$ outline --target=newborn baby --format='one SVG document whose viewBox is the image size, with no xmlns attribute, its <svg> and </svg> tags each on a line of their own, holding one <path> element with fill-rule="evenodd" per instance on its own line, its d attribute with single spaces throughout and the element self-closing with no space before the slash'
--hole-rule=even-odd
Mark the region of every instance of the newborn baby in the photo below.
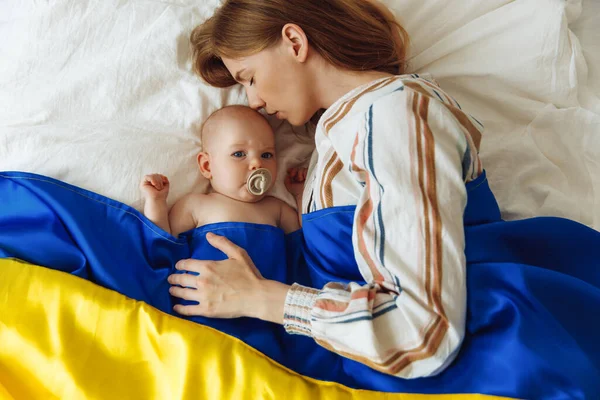
<svg viewBox="0 0 600 400">
<path fill-rule="evenodd" d="M 194 193 L 188 194 L 175 203 L 169 212 L 166 199 L 169 191 L 168 177 L 158 174 L 145 175 L 140 186 L 145 201 L 144 213 L 148 219 L 173 236 L 207 224 L 221 222 L 244 222 L 269 225 L 279 227 L 286 233 L 292 232 L 300 228 L 298 215 L 296 211 L 284 202 L 267 194 L 277 173 L 277 165 L 274 132 L 264 117 L 256 111 L 244 106 L 229 106 L 216 111 L 205 121 L 201 132 L 203 151 L 198 154 L 197 161 L 201 174 L 210 181 L 211 189 L 208 194 Z"/>
</svg>

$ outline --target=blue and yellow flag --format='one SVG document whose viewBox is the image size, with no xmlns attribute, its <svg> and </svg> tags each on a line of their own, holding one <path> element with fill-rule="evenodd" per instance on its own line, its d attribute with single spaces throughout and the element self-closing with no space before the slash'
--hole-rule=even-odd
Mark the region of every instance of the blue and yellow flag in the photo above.
<svg viewBox="0 0 600 400">
<path fill-rule="evenodd" d="M 597 319 L 600 308 L 600 233 L 576 223 L 551 217 L 512 222 L 502 222 L 484 177 L 472 186 L 465 215 L 468 303 L 466 337 L 456 360 L 444 371 L 435 377 L 407 380 L 386 375 L 326 350 L 307 337 L 287 334 L 280 325 L 247 318 L 224 320 L 193 317 L 187 320 L 171 314 L 176 300 L 169 295 L 167 278 L 180 258 L 223 259 L 224 255 L 207 244 L 204 233 L 216 230 L 247 250 L 266 278 L 312 285 L 301 256 L 302 231 L 286 236 L 279 228 L 247 223 L 224 223 L 198 228 L 174 238 L 147 220 L 141 213 L 121 203 L 50 178 L 32 174 L 12 172 L 0 174 L 0 396 L 17 399 L 54 398 L 125 398 L 304 399 L 308 398 L 427 399 L 437 395 L 455 399 L 490 398 L 594 398 L 600 391 L 600 324 Z M 310 235 L 336 237 L 331 230 L 344 229 L 344 221 L 327 220 L 322 230 L 312 225 Z M 349 243 L 331 243 L 339 247 Z"/>
</svg>

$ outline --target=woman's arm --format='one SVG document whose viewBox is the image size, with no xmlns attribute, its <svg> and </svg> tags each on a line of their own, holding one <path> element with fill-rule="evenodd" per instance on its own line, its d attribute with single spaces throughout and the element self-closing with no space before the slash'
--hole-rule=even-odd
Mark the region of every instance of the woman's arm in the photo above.
<svg viewBox="0 0 600 400">
<path fill-rule="evenodd" d="M 363 188 L 356 210 L 353 231 L 353 244 L 358 265 L 368 285 L 330 283 L 320 290 L 293 285 L 288 293 L 284 310 L 284 323 L 288 332 L 309 335 L 326 348 L 386 373 L 406 378 L 415 378 L 439 373 L 452 361 L 463 339 L 466 313 L 466 283 L 463 214 L 466 203 L 466 193 L 463 176 L 477 166 L 478 158 L 468 132 L 474 126 L 465 126 L 464 118 L 455 116 L 456 111 L 429 95 L 425 89 L 404 87 L 378 100 L 365 114 L 355 138 L 351 166 L 355 177 Z"/>
</svg>

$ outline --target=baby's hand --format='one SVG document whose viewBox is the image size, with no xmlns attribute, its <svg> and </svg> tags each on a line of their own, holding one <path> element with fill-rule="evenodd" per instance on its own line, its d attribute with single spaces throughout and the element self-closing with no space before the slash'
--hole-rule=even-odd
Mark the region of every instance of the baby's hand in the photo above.
<svg viewBox="0 0 600 400">
<path fill-rule="evenodd" d="M 306 178 L 307 172 L 307 168 L 289 168 L 285 181 L 285 185 L 287 189 L 290 193 L 296 197 L 298 197 L 302 195 L 304 189 L 304 185 Z"/>
<path fill-rule="evenodd" d="M 140 184 L 140 188 L 143 194 L 145 199 L 158 200 L 166 200 L 169 190 L 169 182 L 167 177 L 163 175 L 159 174 L 152 174 L 144 176 Z"/>
</svg>

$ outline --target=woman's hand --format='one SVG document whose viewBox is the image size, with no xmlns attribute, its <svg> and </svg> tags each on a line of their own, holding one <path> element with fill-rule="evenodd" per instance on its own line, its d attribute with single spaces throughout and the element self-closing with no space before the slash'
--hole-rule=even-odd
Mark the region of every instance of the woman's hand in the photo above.
<svg viewBox="0 0 600 400">
<path fill-rule="evenodd" d="M 279 323 L 283 323 L 283 309 L 288 286 L 278 282 L 264 279 L 248 255 L 246 251 L 224 237 L 208 233 L 206 238 L 210 244 L 227 255 L 228 259 L 221 261 L 200 260 L 188 259 L 179 261 L 175 267 L 179 270 L 199 273 L 199 275 L 187 274 L 173 274 L 169 276 L 168 281 L 172 286 L 169 291 L 173 296 L 192 301 L 198 301 L 199 305 L 175 305 L 174 310 L 182 315 L 194 315 L 218 318 L 232 318 L 244 316 L 252 317 Z"/>
</svg>

